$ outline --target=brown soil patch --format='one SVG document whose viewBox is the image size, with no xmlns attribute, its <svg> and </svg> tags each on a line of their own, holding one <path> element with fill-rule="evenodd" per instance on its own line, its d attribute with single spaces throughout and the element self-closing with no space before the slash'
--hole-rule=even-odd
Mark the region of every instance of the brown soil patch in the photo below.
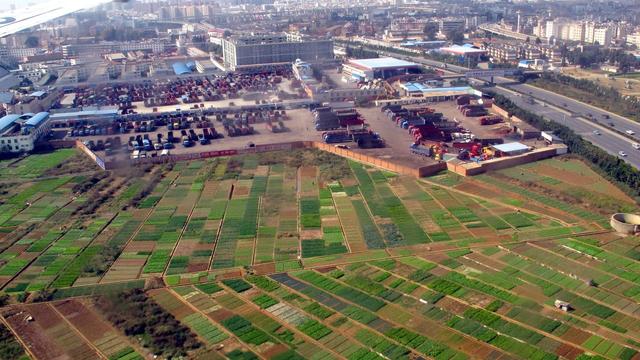
<svg viewBox="0 0 640 360">
<path fill-rule="evenodd" d="M 306 177 L 315 178 L 317 173 L 316 168 L 317 167 L 309 166 L 303 166 L 305 167 L 301 167 L 299 171 L 301 176 Z"/>
<path fill-rule="evenodd" d="M 581 344 L 585 341 L 591 336 L 590 334 L 586 332 L 573 327 L 561 336 L 562 339 L 572 343 Z"/>
<path fill-rule="evenodd" d="M 327 273 L 332 271 L 336 269 L 336 267 L 334 266 L 329 266 L 325 267 L 314 269 L 322 273 Z"/>
<path fill-rule="evenodd" d="M 231 270 L 217 275 L 216 278 L 221 280 L 224 279 L 237 278 L 242 276 L 242 274 L 241 270 Z"/>
<path fill-rule="evenodd" d="M 207 314 L 210 318 L 219 323 L 235 315 L 232 311 L 222 308 L 211 312 Z"/>
<path fill-rule="evenodd" d="M 18 334 L 20 338 L 37 358 L 42 359 L 61 359 L 65 354 L 62 348 L 61 348 L 45 335 L 45 329 L 37 320 L 29 322 L 23 320 L 31 312 L 24 312 L 25 307 L 21 306 L 3 311 L 3 316 L 14 331 Z"/>
<path fill-rule="evenodd" d="M 488 227 L 485 227 L 481 228 L 472 228 L 468 229 L 474 236 L 475 237 L 490 237 L 495 235 L 495 231 L 492 229 Z"/>
<path fill-rule="evenodd" d="M 574 359 L 579 355 L 583 352 L 582 351 L 569 344 L 563 343 L 556 349 L 555 353 L 560 356 L 564 358 L 570 359 Z"/>
<path fill-rule="evenodd" d="M 148 251 L 152 251 L 155 247 L 156 242 L 152 241 L 131 241 L 126 247 L 124 251 L 122 252 L 133 252 Z"/>
<path fill-rule="evenodd" d="M 187 272 L 191 272 L 206 271 L 208 267 L 208 261 L 207 263 L 203 263 L 189 264 L 187 267 Z"/>
<path fill-rule="evenodd" d="M 38 322 L 38 324 L 44 328 L 51 328 L 57 325 L 63 321 L 63 319 L 49 307 L 49 305 L 43 303 L 41 304 L 34 304 L 26 306 L 23 310 L 28 313 L 32 315 L 34 319 Z"/>
<path fill-rule="evenodd" d="M 94 313 L 77 300 L 68 300 L 54 305 L 82 334 L 86 336 L 89 341 L 94 342 L 100 339 L 112 329 L 106 324 Z"/>
<path fill-rule="evenodd" d="M 253 266 L 253 270 L 255 271 L 257 275 L 262 275 L 274 273 L 276 270 L 275 263 L 271 262 L 272 263 L 267 263 L 256 265 Z"/>
<path fill-rule="evenodd" d="M 446 297 L 437 302 L 437 306 L 447 311 L 458 315 L 463 313 L 468 307 L 468 306 L 448 297 Z"/>
<path fill-rule="evenodd" d="M 322 239 L 323 235 L 323 234 L 322 230 L 302 230 L 300 233 L 300 237 L 302 240 L 313 239 Z"/>
</svg>

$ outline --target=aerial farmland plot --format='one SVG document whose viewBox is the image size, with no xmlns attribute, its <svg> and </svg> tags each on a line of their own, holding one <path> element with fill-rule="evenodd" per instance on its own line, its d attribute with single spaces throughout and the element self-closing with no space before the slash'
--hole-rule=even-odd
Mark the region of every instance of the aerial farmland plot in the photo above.
<svg viewBox="0 0 640 360">
<path fill-rule="evenodd" d="M 638 211 L 635 201 L 575 158 L 551 159 L 466 179 L 448 172 L 417 180 L 318 151 L 302 150 L 193 161 L 105 173 L 70 150 L 0 164 L 0 286 L 2 291 L 0 358 L 146 359 L 182 357 L 224 359 L 592 359 L 640 359 L 640 248 L 636 238 L 619 236 L 608 227 L 608 216 L 615 211 Z M 566 313 L 554 306 L 557 299 L 572 304 Z"/>
</svg>

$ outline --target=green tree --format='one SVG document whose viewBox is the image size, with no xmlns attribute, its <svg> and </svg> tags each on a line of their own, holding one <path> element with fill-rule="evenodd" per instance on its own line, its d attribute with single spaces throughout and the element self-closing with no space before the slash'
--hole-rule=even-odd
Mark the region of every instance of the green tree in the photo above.
<svg viewBox="0 0 640 360">
<path fill-rule="evenodd" d="M 459 44 L 463 42 L 465 38 L 464 39 L 464 35 L 463 31 L 457 30 L 455 30 L 448 33 L 447 38 L 451 41 L 456 44 Z"/>
<path fill-rule="evenodd" d="M 425 24 L 423 31 L 423 32 L 425 36 L 428 40 L 432 40 L 436 38 L 435 37 L 438 31 L 438 27 L 437 23 L 431 22 L 429 22 Z"/>
</svg>

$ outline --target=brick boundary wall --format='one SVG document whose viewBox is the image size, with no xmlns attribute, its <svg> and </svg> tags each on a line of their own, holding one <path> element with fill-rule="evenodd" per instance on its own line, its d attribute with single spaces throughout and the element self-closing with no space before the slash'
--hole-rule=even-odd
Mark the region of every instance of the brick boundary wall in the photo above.
<svg viewBox="0 0 640 360">
<path fill-rule="evenodd" d="M 561 154 L 566 153 L 566 146 L 563 145 L 535 151 L 520 155 L 500 158 L 486 162 L 482 162 L 476 165 L 467 163 L 465 164 L 456 164 L 451 162 L 447 163 L 447 168 L 451 171 L 463 176 L 471 176 L 480 174 L 486 172 L 486 171 L 497 170 L 524 164 L 552 157 Z"/>
<path fill-rule="evenodd" d="M 425 177 L 447 169 L 446 163 L 442 162 L 415 168 L 405 166 L 347 149 L 342 149 L 325 143 L 313 141 L 299 141 L 283 143 L 260 145 L 250 148 L 211 151 L 164 156 L 152 157 L 134 160 L 106 161 L 99 156 L 78 140 L 74 145 L 95 162 L 104 170 L 108 170 L 146 164 L 161 164 L 218 157 L 287 150 L 306 148 L 313 148 L 332 153 L 347 158 L 365 163 L 393 172 L 416 177 Z"/>
</svg>

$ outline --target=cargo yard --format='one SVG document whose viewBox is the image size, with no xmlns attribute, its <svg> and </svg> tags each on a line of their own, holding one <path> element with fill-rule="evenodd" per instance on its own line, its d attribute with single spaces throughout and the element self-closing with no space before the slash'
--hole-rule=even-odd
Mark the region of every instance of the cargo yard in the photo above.
<svg viewBox="0 0 640 360">
<path fill-rule="evenodd" d="M 117 162 L 164 156 L 250 148 L 255 146 L 302 141 L 322 142 L 408 167 L 416 168 L 444 161 L 458 164 L 473 163 L 520 154 L 545 147 L 553 142 L 543 137 L 541 133 L 514 119 L 502 117 L 489 98 L 472 95 L 460 95 L 448 100 L 407 105 L 386 105 L 379 107 L 356 107 L 352 102 L 332 103 L 314 106 L 313 110 L 304 108 L 288 109 L 287 104 L 268 104 L 227 107 L 201 107 L 197 105 L 186 111 L 122 114 L 111 120 L 82 125 L 75 122 L 71 128 L 56 128 L 57 138 L 82 141 L 105 161 Z M 500 144 L 521 149 L 515 152 L 493 147 Z"/>
</svg>

